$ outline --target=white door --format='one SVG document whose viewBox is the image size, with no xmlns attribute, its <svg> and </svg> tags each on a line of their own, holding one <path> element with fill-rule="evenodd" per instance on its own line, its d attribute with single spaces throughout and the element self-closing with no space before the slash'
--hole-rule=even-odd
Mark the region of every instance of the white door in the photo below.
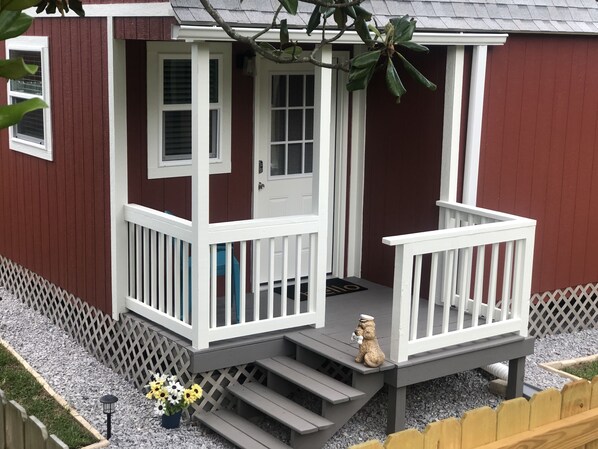
<svg viewBox="0 0 598 449">
<path fill-rule="evenodd" d="M 264 60 L 258 62 L 256 93 L 256 131 L 254 189 L 254 218 L 261 218 L 308 214 L 312 213 L 313 160 L 314 156 L 314 74 L 313 67 L 309 65 L 291 65 L 277 64 Z M 261 253 L 260 278 L 262 283 L 268 280 L 269 268 L 267 255 L 269 250 L 268 242 L 262 242 Z M 290 279 L 295 277 L 295 255 L 296 239 L 290 238 L 288 244 L 288 271 Z M 280 281 L 282 273 L 282 239 L 277 239 L 275 247 L 275 279 Z M 309 262 L 308 239 L 305 235 L 302 240 L 301 275 L 306 276 Z M 327 271 L 332 271 L 332 232 L 329 236 Z M 331 163 L 330 185 L 331 199 L 334 187 L 334 163 Z M 331 200 L 329 211 L 329 231 L 333 230 L 333 204 Z"/>
</svg>

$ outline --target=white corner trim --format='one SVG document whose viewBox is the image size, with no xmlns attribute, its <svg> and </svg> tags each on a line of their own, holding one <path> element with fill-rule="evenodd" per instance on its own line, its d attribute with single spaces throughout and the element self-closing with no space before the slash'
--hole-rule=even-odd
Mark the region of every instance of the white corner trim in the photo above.
<svg viewBox="0 0 598 449">
<path fill-rule="evenodd" d="M 112 39 L 113 19 L 107 19 L 108 104 L 109 110 L 109 165 L 110 187 L 110 245 L 112 317 L 118 320 L 119 314 L 126 311 L 125 302 L 128 286 L 128 241 L 127 224 L 124 217 L 124 207 L 128 201 L 127 154 L 127 132 L 126 95 L 126 53 L 124 41 Z"/>
<path fill-rule="evenodd" d="M 487 54 L 487 46 L 476 46 L 473 50 L 470 87 L 467 134 L 463 186 L 463 203 L 469 205 L 475 206 L 477 201 L 477 193 L 482 126 Z"/>
<path fill-rule="evenodd" d="M 363 205 L 365 158 L 366 120 L 367 90 L 361 90 L 352 92 L 351 135 L 351 156 L 350 167 L 349 210 L 348 233 L 347 262 L 347 276 L 355 276 L 360 277 L 361 273 L 363 229 Z M 356 46 L 354 55 L 365 47 Z"/>
<path fill-rule="evenodd" d="M 496 34 L 488 33 L 464 33 L 454 32 L 440 33 L 414 32 L 413 41 L 424 45 L 503 45 L 508 37 L 505 33 Z M 172 31 L 173 39 L 189 41 L 202 41 L 206 40 L 215 41 L 230 41 L 231 39 L 222 28 L 215 26 L 183 25 L 174 25 Z M 308 43 L 316 43 L 322 40 L 321 31 L 317 30 L 308 36 L 305 29 L 289 29 L 289 37 L 293 40 Z M 334 44 L 363 44 L 357 33 L 353 31 L 346 31 Z M 262 28 L 234 27 L 235 31 L 244 36 L 253 36 Z M 279 30 L 271 30 L 263 35 L 259 41 L 279 41 Z"/>
<path fill-rule="evenodd" d="M 440 200 L 454 202 L 457 200 L 457 187 L 458 175 L 460 135 L 464 61 L 464 46 L 454 46 L 448 48 L 446 68 L 445 98 L 443 132 L 441 174 Z"/>
<path fill-rule="evenodd" d="M 174 12 L 169 2 L 153 2 L 149 3 L 132 3 L 110 4 L 84 4 L 85 17 L 174 17 Z M 28 8 L 25 12 L 37 20 L 56 18 L 57 14 L 36 14 L 36 8 Z M 79 17 L 71 10 L 63 16 L 68 17 Z"/>
</svg>

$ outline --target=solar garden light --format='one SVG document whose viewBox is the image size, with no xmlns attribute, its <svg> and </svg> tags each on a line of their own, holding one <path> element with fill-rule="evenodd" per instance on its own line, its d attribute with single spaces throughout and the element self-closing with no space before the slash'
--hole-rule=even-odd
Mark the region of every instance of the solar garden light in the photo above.
<svg viewBox="0 0 598 449">
<path fill-rule="evenodd" d="M 112 395 L 108 394 L 101 397 L 99 400 L 103 407 L 103 411 L 107 416 L 107 439 L 111 439 L 111 415 L 115 410 L 115 404 L 118 400 L 118 398 Z"/>
</svg>

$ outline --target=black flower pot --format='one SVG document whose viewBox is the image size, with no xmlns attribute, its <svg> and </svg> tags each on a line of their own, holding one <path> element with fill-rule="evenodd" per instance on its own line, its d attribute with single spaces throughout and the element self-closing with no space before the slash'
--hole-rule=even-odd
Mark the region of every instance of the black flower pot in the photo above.
<svg viewBox="0 0 598 449">
<path fill-rule="evenodd" d="M 161 417 L 161 423 L 162 427 L 169 429 L 172 429 L 177 428 L 180 426 L 181 416 L 182 412 L 180 411 L 172 415 L 168 415 L 164 414 Z"/>
</svg>

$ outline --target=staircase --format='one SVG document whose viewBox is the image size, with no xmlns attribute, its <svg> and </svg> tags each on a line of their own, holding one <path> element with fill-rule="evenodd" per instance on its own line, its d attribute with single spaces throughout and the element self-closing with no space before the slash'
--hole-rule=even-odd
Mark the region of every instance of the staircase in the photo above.
<svg viewBox="0 0 598 449">
<path fill-rule="evenodd" d="M 369 368 L 354 362 L 357 349 L 321 334 L 315 329 L 288 334 L 285 338 L 295 344 L 295 358 L 283 356 L 262 359 L 254 362 L 268 373 L 266 385 L 255 382 L 246 382 L 242 384 L 231 384 L 226 388 L 237 400 L 236 410 L 219 410 L 195 414 L 201 422 L 239 447 L 246 449 L 279 449 L 283 448 L 318 449 L 384 386 L 384 371 L 395 367 L 387 362 L 378 368 Z M 279 422 L 290 429 L 290 447 L 251 422 L 250 418 L 262 414 Z M 317 370 L 327 358 L 351 370 L 351 385 L 339 381 Z M 292 400 L 289 396 L 302 397 L 297 391 L 309 392 L 316 400 L 318 405 L 310 410 Z"/>
</svg>

